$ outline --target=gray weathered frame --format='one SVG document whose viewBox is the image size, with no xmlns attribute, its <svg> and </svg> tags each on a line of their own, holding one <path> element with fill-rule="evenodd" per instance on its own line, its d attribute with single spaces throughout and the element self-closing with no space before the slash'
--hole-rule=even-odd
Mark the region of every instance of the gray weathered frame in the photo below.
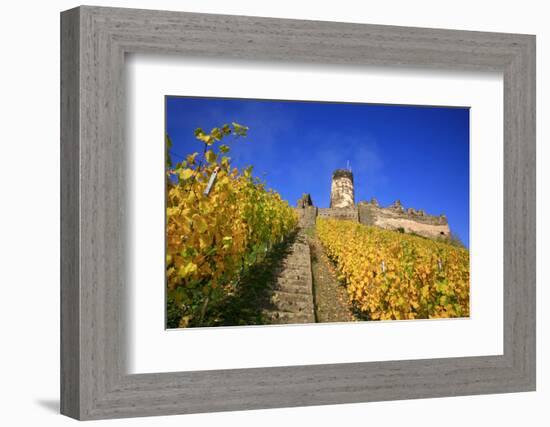
<svg viewBox="0 0 550 427">
<path fill-rule="evenodd" d="M 525 35 L 262 18 L 83 6 L 61 13 L 61 413 L 79 419 L 95 419 L 313 405 L 535 390 L 535 36 Z M 504 75 L 504 355 L 438 359 L 127 375 L 125 369 L 124 293 L 126 272 L 125 175 L 124 104 L 124 54 L 136 52 L 166 53 L 179 55 L 358 65 L 366 64 L 499 71 Z"/>
</svg>

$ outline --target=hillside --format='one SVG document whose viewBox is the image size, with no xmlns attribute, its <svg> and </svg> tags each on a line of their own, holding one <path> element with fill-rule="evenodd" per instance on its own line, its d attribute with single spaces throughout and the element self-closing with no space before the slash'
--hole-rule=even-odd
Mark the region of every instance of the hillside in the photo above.
<svg viewBox="0 0 550 427">
<path fill-rule="evenodd" d="M 350 304 L 359 318 L 367 320 L 416 319 L 462 317 L 469 317 L 469 253 L 467 249 L 453 245 L 447 241 L 439 241 L 365 225 L 346 220 L 318 218 L 316 224 L 316 230 L 328 256 L 334 262 L 339 280 L 345 283 Z"/>
</svg>

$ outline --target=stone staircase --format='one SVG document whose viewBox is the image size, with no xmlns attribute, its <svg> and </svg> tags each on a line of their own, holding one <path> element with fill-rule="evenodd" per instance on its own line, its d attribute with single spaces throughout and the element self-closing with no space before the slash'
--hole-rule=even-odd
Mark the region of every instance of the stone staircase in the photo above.
<svg viewBox="0 0 550 427">
<path fill-rule="evenodd" d="M 299 230 L 294 241 L 287 252 L 286 256 L 278 267 L 267 307 L 262 311 L 267 323 L 274 324 L 315 323 L 310 252 L 306 237 L 301 229 Z"/>
</svg>

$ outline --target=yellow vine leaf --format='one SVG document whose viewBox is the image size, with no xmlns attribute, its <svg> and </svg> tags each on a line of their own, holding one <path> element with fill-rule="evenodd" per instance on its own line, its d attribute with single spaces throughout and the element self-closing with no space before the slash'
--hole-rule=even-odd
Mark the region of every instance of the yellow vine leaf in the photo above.
<svg viewBox="0 0 550 427">
<path fill-rule="evenodd" d="M 318 218 L 316 223 L 317 233 L 328 255 L 336 264 L 336 274 L 346 285 L 350 305 L 360 310 L 366 318 L 373 320 L 435 318 L 465 316 L 469 316 L 469 250 L 445 243 L 365 225 L 352 221 L 323 218 Z"/>
</svg>

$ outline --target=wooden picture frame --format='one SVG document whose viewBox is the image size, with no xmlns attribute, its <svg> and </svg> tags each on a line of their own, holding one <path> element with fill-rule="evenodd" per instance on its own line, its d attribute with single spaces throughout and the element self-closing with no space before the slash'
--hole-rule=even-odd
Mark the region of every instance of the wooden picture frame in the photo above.
<svg viewBox="0 0 550 427">
<path fill-rule="evenodd" d="M 523 35 L 264 18 L 81 6 L 61 13 L 61 413 L 81 420 L 298 406 L 525 391 L 535 389 L 535 36 Z M 490 70 L 504 73 L 504 320 L 503 355 L 433 359 L 127 375 L 125 349 L 126 335 L 124 293 L 127 275 L 126 250 L 125 197 L 124 62 L 126 53 L 150 53 L 356 65 L 412 66 L 454 70 Z"/>
</svg>

